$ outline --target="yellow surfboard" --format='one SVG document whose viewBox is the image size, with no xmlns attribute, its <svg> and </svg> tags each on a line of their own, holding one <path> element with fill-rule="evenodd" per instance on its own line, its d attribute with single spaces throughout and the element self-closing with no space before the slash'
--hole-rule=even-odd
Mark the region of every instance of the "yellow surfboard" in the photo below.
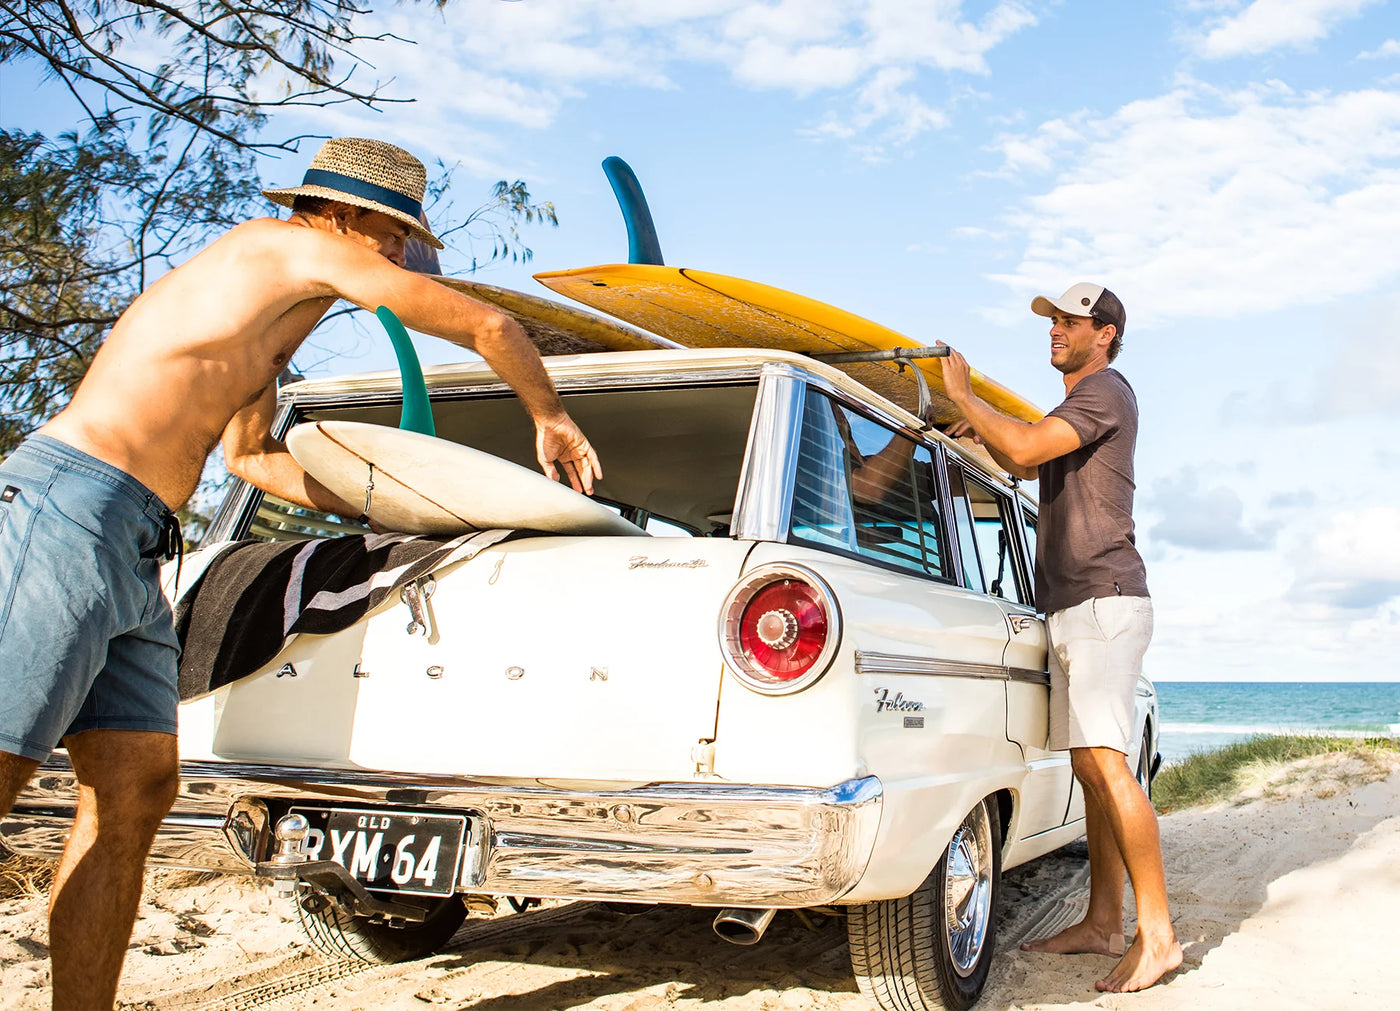
<svg viewBox="0 0 1400 1011">
<path fill-rule="evenodd" d="M 699 270 L 648 264 L 615 264 L 536 274 L 535 278 L 552 290 L 688 347 L 758 347 L 816 354 L 882 350 L 921 346 L 920 342 L 861 317 L 810 298 L 753 281 Z M 838 366 L 867 387 L 917 414 L 918 391 L 914 376 L 891 362 L 845 364 Z M 1036 405 L 974 370 L 972 378 L 973 392 L 1000 411 L 1028 423 L 1040 420 L 1045 414 Z M 911 364 L 921 369 L 931 388 L 936 425 L 959 419 L 961 414 L 943 393 L 942 369 L 936 359 L 923 359 Z"/>
<path fill-rule="evenodd" d="M 673 342 L 624 324 L 541 297 L 464 279 L 438 276 L 435 280 L 468 296 L 495 306 L 519 322 L 542 356 L 630 350 L 650 350 L 680 346 Z"/>
</svg>

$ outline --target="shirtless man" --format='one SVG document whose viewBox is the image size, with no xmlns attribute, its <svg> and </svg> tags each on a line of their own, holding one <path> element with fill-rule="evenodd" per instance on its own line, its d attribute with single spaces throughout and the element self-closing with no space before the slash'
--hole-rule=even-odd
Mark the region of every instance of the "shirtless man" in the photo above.
<svg viewBox="0 0 1400 1011">
<path fill-rule="evenodd" d="M 1089 907 L 1082 921 L 1055 935 L 1023 946 L 1026 950 L 1061 954 L 1092 953 L 1122 957 L 1113 970 L 1095 984 L 1100 991 L 1123 992 L 1147 989 L 1182 962 L 1183 954 L 1170 920 L 1158 825 L 1151 804 L 1128 767 L 1137 679 L 1152 630 L 1153 615 L 1143 562 L 1135 547 L 1133 521 L 1133 463 L 1138 421 L 1137 402 L 1127 379 L 1110 367 L 1121 347 L 1126 314 L 1118 297 L 1100 285 L 1080 282 L 1057 298 L 1035 297 L 1031 311 L 1050 319 L 1051 363 L 1063 376 L 1066 399 L 1039 422 L 1029 425 L 1003 416 L 971 392 L 969 366 L 955 350 L 942 362 L 946 391 L 966 419 L 947 431 L 953 436 L 974 434 L 1009 474 L 1039 482 L 1040 507 L 1036 567 L 1036 603 L 1044 613 L 1051 650 L 1050 748 L 1070 750 L 1073 771 L 1083 788 L 1091 878 Z M 1136 938 L 1123 950 L 1124 869 L 1132 880 L 1138 913 Z"/>
<path fill-rule="evenodd" d="M 425 174 L 421 163 L 398 148 L 375 141 L 343 139 L 328 141 L 313 160 L 302 186 L 265 194 L 295 208 L 290 220 L 258 219 L 237 226 L 142 293 L 117 321 L 69 405 L 0 465 L 0 817 L 6 815 L 40 762 L 62 741 L 80 784 L 75 823 L 56 874 L 49 908 L 54 1008 L 111 1008 L 139 900 L 145 856 L 178 788 L 176 725 L 178 644 L 157 571 L 179 534 L 173 515 L 195 491 L 206 457 L 221 437 L 228 470 L 286 500 L 347 517 L 360 513 L 306 474 L 271 434 L 276 377 L 319 319 L 339 297 L 370 310 L 386 304 L 410 327 L 474 350 L 515 390 L 535 425 L 538 460 L 551 479 L 560 468 L 576 490 L 590 492 L 601 471 L 592 447 L 564 410 L 535 350 L 513 319 L 402 267 L 409 236 L 442 247 L 419 221 Z"/>
</svg>

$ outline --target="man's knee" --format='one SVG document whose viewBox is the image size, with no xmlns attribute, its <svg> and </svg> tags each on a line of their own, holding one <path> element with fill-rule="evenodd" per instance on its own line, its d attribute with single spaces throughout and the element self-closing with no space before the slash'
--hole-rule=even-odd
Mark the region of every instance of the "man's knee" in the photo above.
<svg viewBox="0 0 1400 1011">
<path fill-rule="evenodd" d="M 97 812 L 126 825 L 153 832 L 175 801 L 179 784 L 178 750 L 172 734 L 92 731 L 66 740 L 85 803 L 94 807 Z"/>
<path fill-rule="evenodd" d="M 1122 753 L 1110 748 L 1071 748 L 1071 763 L 1074 774 L 1086 789 L 1100 796 L 1108 787 L 1119 771 L 1127 773 L 1126 756 Z"/>
<path fill-rule="evenodd" d="M 157 823 L 169 812 L 177 797 L 179 785 L 178 761 L 167 766 L 143 770 L 134 783 L 131 793 L 139 798 L 132 803 L 133 811 Z"/>
</svg>

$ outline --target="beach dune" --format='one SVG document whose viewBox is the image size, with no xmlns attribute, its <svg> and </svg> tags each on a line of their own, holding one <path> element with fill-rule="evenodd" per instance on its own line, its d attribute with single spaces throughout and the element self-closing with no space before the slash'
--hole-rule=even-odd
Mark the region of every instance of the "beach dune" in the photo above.
<svg viewBox="0 0 1400 1011">
<path fill-rule="evenodd" d="M 1314 757 L 1267 770 L 1233 801 L 1163 816 L 1163 843 L 1176 927 L 1186 952 L 1185 965 L 1158 987 L 1137 995 L 1099 995 L 1092 985 L 1113 964 L 1106 957 L 1038 955 L 1017 950 L 1019 941 L 1053 931 L 1081 914 L 1087 899 L 1087 861 L 1081 842 L 1006 874 L 996 964 L 980 1008 L 1282 1009 L 1374 1008 L 1393 1003 L 1395 984 L 1385 971 L 1400 938 L 1400 760 L 1391 754 L 1354 753 Z M 442 954 L 412 964 L 364 968 L 328 960 L 310 950 L 285 903 L 255 881 L 153 871 L 126 965 L 118 1006 L 135 1009 L 297 1008 L 402 1010 L 432 1007 L 494 1011 L 691 1009 L 852 1011 L 874 1007 L 855 989 L 840 917 L 782 912 L 757 947 L 734 948 L 710 932 L 713 911 L 659 907 L 632 911 L 576 902 L 470 920 Z M 43 899 L 23 896 L 0 901 L 0 1008 L 35 1011 L 49 1007 Z"/>
</svg>

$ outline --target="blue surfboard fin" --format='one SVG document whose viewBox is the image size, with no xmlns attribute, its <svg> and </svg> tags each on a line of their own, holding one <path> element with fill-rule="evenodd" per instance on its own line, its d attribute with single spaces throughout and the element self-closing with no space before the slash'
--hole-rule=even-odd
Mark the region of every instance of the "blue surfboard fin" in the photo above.
<svg viewBox="0 0 1400 1011">
<path fill-rule="evenodd" d="M 385 329 L 393 346 L 400 370 L 403 399 L 399 428 L 431 436 L 437 435 L 421 365 L 408 333 L 396 315 L 387 307 L 381 306 L 376 309 L 376 315 Z"/>
<path fill-rule="evenodd" d="M 626 225 L 629 247 L 629 263 L 664 265 L 654 223 L 641 187 L 631 168 L 620 158 L 611 155 L 602 162 L 602 166 L 617 199 Z"/>
</svg>

